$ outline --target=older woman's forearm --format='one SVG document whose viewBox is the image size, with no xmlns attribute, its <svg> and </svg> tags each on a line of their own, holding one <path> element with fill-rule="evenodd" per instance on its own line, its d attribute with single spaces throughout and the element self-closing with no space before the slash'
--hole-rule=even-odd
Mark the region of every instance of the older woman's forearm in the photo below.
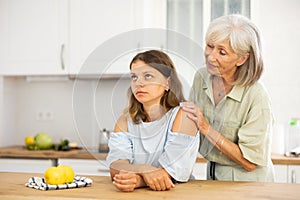
<svg viewBox="0 0 300 200">
<path fill-rule="evenodd" d="M 206 136 L 211 143 L 215 145 L 221 152 L 235 162 L 240 165 L 246 170 L 249 172 L 255 169 L 256 168 L 256 164 L 253 163 L 244 158 L 241 150 L 238 145 L 234 143 L 226 138 L 224 136 L 214 129 L 210 127 L 206 134 Z"/>
</svg>

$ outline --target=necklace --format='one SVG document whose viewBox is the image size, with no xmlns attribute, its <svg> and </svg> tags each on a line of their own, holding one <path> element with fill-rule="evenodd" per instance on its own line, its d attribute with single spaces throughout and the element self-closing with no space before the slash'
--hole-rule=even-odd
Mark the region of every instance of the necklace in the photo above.
<svg viewBox="0 0 300 200">
<path fill-rule="evenodd" d="M 226 94 L 230 92 L 233 86 L 231 85 L 224 85 L 223 81 L 222 80 L 218 80 L 218 78 L 216 77 L 214 77 L 215 81 L 215 85 L 216 84 L 214 88 L 215 93 L 218 98 L 220 99 L 226 95 Z"/>
</svg>

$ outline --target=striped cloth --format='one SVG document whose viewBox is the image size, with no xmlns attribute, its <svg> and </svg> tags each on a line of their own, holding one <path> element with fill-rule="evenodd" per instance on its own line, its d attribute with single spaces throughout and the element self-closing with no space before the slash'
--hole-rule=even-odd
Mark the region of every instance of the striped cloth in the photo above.
<svg viewBox="0 0 300 200">
<path fill-rule="evenodd" d="M 85 177 L 75 176 L 74 179 L 75 180 L 71 183 L 55 185 L 48 184 L 46 183 L 44 178 L 37 177 L 33 177 L 29 178 L 28 182 L 24 184 L 27 188 L 28 187 L 41 190 L 54 190 L 63 189 L 76 188 L 89 186 L 93 183 L 92 179 Z"/>
</svg>

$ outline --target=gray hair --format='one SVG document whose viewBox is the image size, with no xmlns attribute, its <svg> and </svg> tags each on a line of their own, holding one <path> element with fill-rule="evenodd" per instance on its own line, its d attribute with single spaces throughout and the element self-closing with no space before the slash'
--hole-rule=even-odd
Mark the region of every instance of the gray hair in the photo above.
<svg viewBox="0 0 300 200">
<path fill-rule="evenodd" d="M 235 76 L 235 82 L 232 84 L 244 86 L 249 86 L 253 84 L 259 80 L 263 71 L 264 66 L 262 56 L 262 49 L 260 32 L 254 23 L 253 23 L 247 18 L 241 15 L 234 14 L 220 17 L 212 21 L 209 26 L 206 35 L 206 43 L 220 42 L 224 40 L 228 40 L 230 45 L 234 52 L 240 57 L 244 56 L 245 54 L 249 53 L 249 57 L 245 63 L 238 67 Z"/>
</svg>

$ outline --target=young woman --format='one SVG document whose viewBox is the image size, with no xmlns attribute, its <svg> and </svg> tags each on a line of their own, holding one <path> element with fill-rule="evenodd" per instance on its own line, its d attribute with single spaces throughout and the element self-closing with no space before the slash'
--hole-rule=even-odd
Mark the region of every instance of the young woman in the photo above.
<svg viewBox="0 0 300 200">
<path fill-rule="evenodd" d="M 129 105 L 125 112 L 118 120 L 109 141 L 109 153 L 107 159 L 110 169 L 111 177 L 116 188 L 122 191 L 132 191 L 136 188 L 148 186 L 153 190 L 161 191 L 170 189 L 175 186 L 173 181 L 186 182 L 190 178 L 197 154 L 199 145 L 199 135 L 196 126 L 193 121 L 187 118 L 186 113 L 179 108 L 179 103 L 184 100 L 181 84 L 178 77 L 172 61 L 163 51 L 151 50 L 136 55 L 130 63 L 131 86 L 129 89 Z"/>
</svg>

